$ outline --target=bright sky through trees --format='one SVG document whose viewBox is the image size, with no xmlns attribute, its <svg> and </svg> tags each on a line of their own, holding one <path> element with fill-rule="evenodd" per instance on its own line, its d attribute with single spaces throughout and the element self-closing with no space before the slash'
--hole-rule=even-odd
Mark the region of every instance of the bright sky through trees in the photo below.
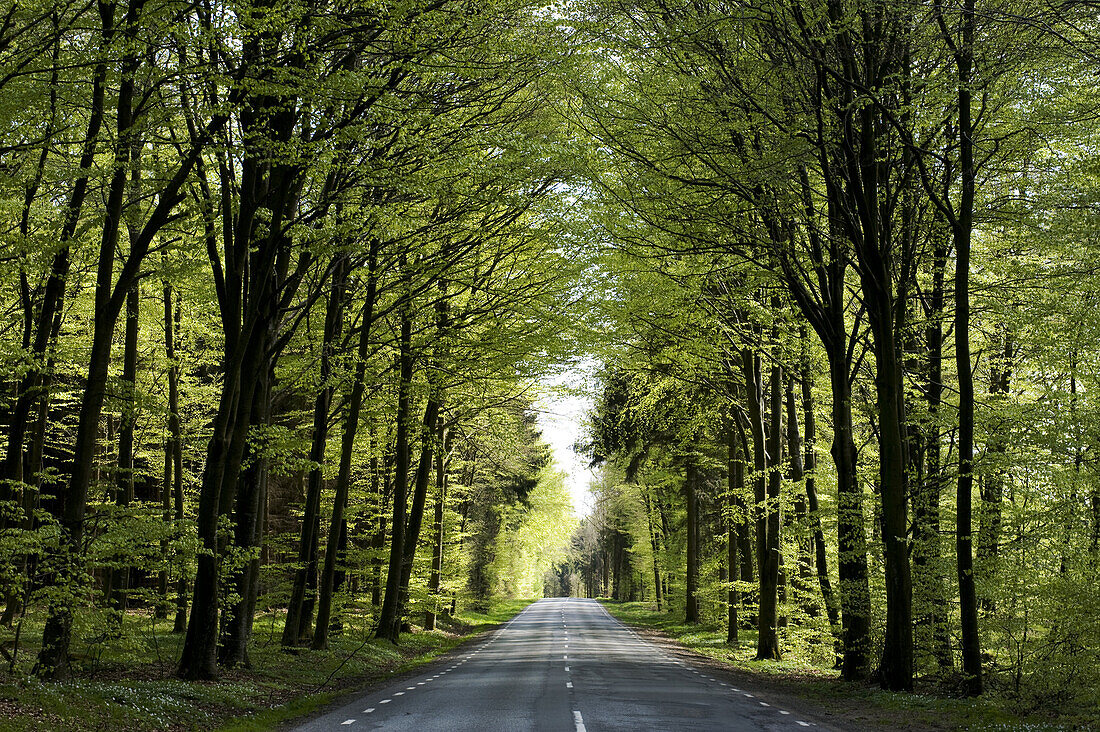
<svg viewBox="0 0 1100 732">
<path fill-rule="evenodd" d="M 546 381 L 544 395 L 537 400 L 538 422 L 543 438 L 551 447 L 556 468 L 566 473 L 566 485 L 573 502 L 574 509 L 578 516 L 588 516 L 592 510 L 592 496 L 587 489 L 595 474 L 589 467 L 589 460 L 575 453 L 573 446 L 583 434 L 583 421 L 586 414 L 593 406 L 592 398 L 582 391 L 592 364 L 587 364 L 564 371 Z"/>
</svg>

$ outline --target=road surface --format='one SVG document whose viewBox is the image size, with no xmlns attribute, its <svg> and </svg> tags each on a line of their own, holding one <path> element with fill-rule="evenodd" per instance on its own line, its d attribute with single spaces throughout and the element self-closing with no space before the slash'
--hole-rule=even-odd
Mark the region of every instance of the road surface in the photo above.
<svg viewBox="0 0 1100 732">
<path fill-rule="evenodd" d="M 737 732 L 805 729 L 817 726 L 804 717 L 774 705 L 665 653 L 611 617 L 598 602 L 564 597 L 534 603 L 478 645 L 467 647 L 417 676 L 388 683 L 296 728 L 297 732 L 379 729 L 417 732 L 600 732 L 606 730 L 719 730 Z"/>
</svg>

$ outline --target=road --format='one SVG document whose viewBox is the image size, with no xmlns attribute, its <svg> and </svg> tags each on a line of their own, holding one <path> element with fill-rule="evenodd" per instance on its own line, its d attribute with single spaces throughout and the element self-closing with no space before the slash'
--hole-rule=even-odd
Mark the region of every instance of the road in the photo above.
<svg viewBox="0 0 1100 732">
<path fill-rule="evenodd" d="M 537 601 L 477 645 L 467 647 L 418 675 L 383 685 L 330 712 L 295 728 L 299 732 L 377 729 L 417 732 L 600 732 L 606 730 L 677 730 L 738 732 L 804 729 L 817 726 L 811 721 L 689 665 L 641 638 L 609 615 L 596 601 L 564 598 Z"/>
</svg>

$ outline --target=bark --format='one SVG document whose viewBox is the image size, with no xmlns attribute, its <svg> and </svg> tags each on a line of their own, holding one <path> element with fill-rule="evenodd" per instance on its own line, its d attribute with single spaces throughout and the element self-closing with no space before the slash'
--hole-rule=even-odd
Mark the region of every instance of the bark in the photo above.
<svg viewBox="0 0 1100 732">
<path fill-rule="evenodd" d="M 376 274 L 379 243 L 375 238 L 371 243 L 368 255 L 368 282 L 362 313 L 355 374 L 342 436 L 340 461 L 324 564 L 319 583 L 317 618 L 312 647 L 319 650 L 327 647 L 328 629 L 331 612 L 336 566 L 337 547 L 350 491 L 352 463 L 366 385 L 366 364 L 369 357 L 369 339 L 374 317 L 374 309 L 377 292 L 377 281 Z"/>
<path fill-rule="evenodd" d="M 115 288 L 114 266 L 122 219 L 131 149 L 130 143 L 134 121 L 134 76 L 139 63 L 136 54 L 130 54 L 122 63 L 116 118 L 117 134 L 113 151 L 114 171 L 109 186 L 98 259 L 94 300 L 93 341 L 69 474 L 69 484 L 62 497 L 61 516 L 62 545 L 59 552 L 57 586 L 71 588 L 78 582 L 88 488 L 92 478 L 99 424 L 105 397 L 114 330 L 122 304 L 119 293 L 127 293 L 133 283 L 121 277 Z M 70 644 L 75 597 L 57 596 L 51 599 L 40 652 L 33 672 L 40 677 L 56 680 L 68 676 L 68 649 Z M 122 32 L 134 43 L 144 0 L 132 0 L 127 8 Z M 102 2 L 99 7 L 104 41 L 107 46 L 114 33 L 115 5 Z M 140 261 L 142 253 L 138 244 L 132 244 L 130 256 Z"/>
<path fill-rule="evenodd" d="M 959 467 L 956 514 L 957 518 L 956 535 L 957 566 L 959 587 L 962 645 L 962 669 L 966 679 L 966 692 L 970 695 L 980 695 L 983 689 L 976 586 L 973 559 L 972 512 L 974 432 L 974 393 L 969 336 L 970 319 L 969 274 L 976 172 L 973 145 L 974 126 L 971 116 L 973 49 L 975 27 L 974 0 L 964 0 L 960 43 L 956 47 L 955 59 L 958 76 L 958 106 L 960 197 L 958 214 L 952 224 L 956 261 L 954 278 L 955 292 L 955 356 L 959 385 L 959 429 L 958 433 Z"/>
<path fill-rule="evenodd" d="M 134 440 L 137 417 L 136 390 L 137 350 L 140 302 L 139 287 L 135 284 L 127 294 L 126 301 L 122 386 L 125 404 L 122 411 L 118 441 L 116 484 L 116 503 L 124 514 L 134 499 Z M 126 613 L 132 568 L 124 566 L 113 569 L 110 582 L 112 607 L 119 613 Z"/>
<path fill-rule="evenodd" d="M 311 469 L 308 476 L 301 530 L 298 546 L 298 562 L 282 637 L 282 646 L 289 647 L 297 645 L 305 639 L 312 624 L 312 606 L 307 597 L 311 583 L 311 577 L 316 578 L 319 538 L 321 493 L 324 485 L 323 468 L 327 445 L 331 406 L 334 390 L 332 379 L 332 362 L 335 344 L 342 330 L 344 302 L 344 276 L 347 261 L 339 254 L 340 259 L 337 263 L 327 306 L 320 358 L 319 389 L 314 402 L 312 439 L 310 453 Z"/>
<path fill-rule="evenodd" d="M 758 627 L 757 659 L 781 660 L 777 629 L 779 624 L 778 610 L 781 554 L 780 534 L 781 528 L 780 494 L 782 475 L 780 470 L 782 443 L 783 370 L 778 361 L 773 359 L 770 377 L 770 431 L 766 447 L 766 496 L 759 509 L 762 513 L 757 525 L 762 528 L 763 540 L 758 537 L 760 588 Z"/>
<path fill-rule="evenodd" d="M 436 448 L 434 437 L 439 419 L 440 405 L 437 396 L 430 396 L 426 404 L 421 433 L 423 435 L 420 455 L 414 479 L 412 501 L 408 511 L 408 520 L 403 539 L 404 543 L 401 560 L 397 605 L 394 618 L 393 638 L 397 638 L 404 623 L 413 566 L 423 520 L 428 488 L 433 466 L 432 455 Z"/>
<path fill-rule="evenodd" d="M 943 471 L 941 421 L 942 392 L 943 330 L 942 322 L 945 299 L 944 278 L 949 247 L 947 237 L 941 237 L 934 243 L 931 286 L 924 306 L 927 323 L 924 336 L 926 352 L 923 368 L 923 394 L 929 419 L 923 430 L 924 467 L 921 473 L 923 479 L 916 488 L 913 501 L 914 631 L 917 635 L 916 646 L 929 648 L 941 670 L 952 669 L 954 661 L 946 612 L 947 599 L 941 563 L 943 550 L 940 532 L 940 501 L 946 478 Z"/>
<path fill-rule="evenodd" d="M 976 550 L 976 573 L 986 587 L 990 587 L 996 575 L 1003 521 L 1002 516 L 1006 472 L 998 463 L 1004 459 L 1009 439 L 1006 428 L 1002 426 L 991 430 L 987 441 L 984 458 L 989 464 L 983 480 L 979 483 L 980 506 L 978 536 Z M 1012 360 L 1015 352 L 1012 335 L 1005 330 L 1001 344 L 1000 353 L 995 356 L 990 366 L 989 397 L 994 404 L 1002 401 L 1008 396 L 1012 374 Z M 994 601 L 988 590 L 979 595 L 979 605 L 986 609 L 994 609 Z"/>
<path fill-rule="evenodd" d="M 744 435 L 739 441 L 734 432 L 733 419 L 727 419 L 727 456 L 728 496 L 727 563 L 730 586 L 727 595 L 727 644 L 734 645 L 738 644 L 739 618 L 739 609 L 742 602 L 737 584 L 741 579 L 738 528 L 744 524 L 745 514 L 743 501 L 739 498 L 745 493 L 744 478 L 745 457 L 740 446 L 744 441 Z"/>
<path fill-rule="evenodd" d="M 804 460 L 805 476 L 805 488 L 808 512 L 808 520 L 812 538 L 814 565 L 827 616 L 834 636 L 834 646 L 839 663 L 843 660 L 843 636 L 837 599 L 831 582 L 818 496 L 816 489 L 816 422 L 812 392 L 812 378 L 805 339 L 800 381 L 805 427 L 805 456 Z"/>
<path fill-rule="evenodd" d="M 167 514 L 171 505 L 174 510 L 175 531 L 182 531 L 182 523 L 184 518 L 182 449 L 181 430 L 179 416 L 179 365 L 176 359 L 175 337 L 179 324 L 180 310 L 174 303 L 174 296 L 170 285 L 166 281 L 163 286 L 164 300 L 164 331 L 165 353 L 168 364 L 168 434 L 165 446 L 165 478 L 163 486 L 164 507 Z M 186 628 L 187 594 L 187 581 L 185 569 L 181 566 L 178 574 L 176 608 L 173 632 L 182 633 Z"/>
<path fill-rule="evenodd" d="M 411 310 L 410 293 L 406 287 L 405 300 L 400 309 L 399 366 L 398 397 L 397 401 L 395 467 L 390 549 L 385 591 L 375 636 L 396 643 L 399 638 L 398 598 L 404 542 L 410 457 L 409 438 L 410 404 L 410 388 L 413 371 L 413 362 L 411 346 Z M 406 263 L 402 260 L 403 271 Z"/>
<path fill-rule="evenodd" d="M 810 529 L 806 492 L 800 492 L 795 495 L 794 504 L 794 513 L 800 523 L 797 544 L 797 584 L 792 583 L 796 591 L 796 598 L 802 606 L 803 612 L 812 617 L 819 614 L 819 608 L 811 599 L 812 591 L 809 580 L 813 575 L 812 566 L 812 533 Z M 803 483 L 806 478 L 802 441 L 800 432 L 794 386 L 795 379 L 793 374 L 787 377 L 785 397 L 786 409 L 788 468 L 788 476 L 792 483 Z"/>
<path fill-rule="evenodd" d="M 431 631 L 435 629 L 438 611 L 443 605 L 440 591 L 444 556 L 444 513 L 447 494 L 446 449 L 442 448 L 437 452 L 435 469 L 436 481 L 436 494 L 434 504 L 432 566 L 428 585 L 429 597 L 429 606 L 425 618 L 425 630 Z M 437 442 L 440 446 L 444 446 L 447 438 L 442 420 L 439 420 L 436 437 Z"/>
<path fill-rule="evenodd" d="M 653 510 L 647 486 L 641 485 L 639 489 L 642 496 L 645 509 L 650 540 L 653 577 L 654 577 L 655 597 L 658 613 L 662 610 L 663 597 L 659 558 L 660 554 L 660 543 L 657 531 L 654 525 Z"/>
<path fill-rule="evenodd" d="M 685 622 L 691 624 L 698 623 L 700 619 L 698 593 L 698 525 L 697 486 L 697 477 L 695 465 L 689 460 L 685 469 L 684 491 L 686 502 L 686 530 L 687 536 Z"/>
<path fill-rule="evenodd" d="M 222 638 L 219 653 L 219 664 L 227 669 L 239 665 L 251 668 L 248 652 L 248 643 L 251 636 L 257 598 L 264 508 L 266 501 L 268 477 L 268 464 L 262 445 L 249 456 L 248 466 L 239 481 L 234 512 L 234 546 L 247 558 L 243 566 L 235 570 L 231 579 L 238 599 L 227 611 L 222 623 Z M 272 421 L 271 388 L 274 377 L 271 364 L 267 362 L 261 370 L 253 396 L 249 425 L 270 425 Z"/>
</svg>

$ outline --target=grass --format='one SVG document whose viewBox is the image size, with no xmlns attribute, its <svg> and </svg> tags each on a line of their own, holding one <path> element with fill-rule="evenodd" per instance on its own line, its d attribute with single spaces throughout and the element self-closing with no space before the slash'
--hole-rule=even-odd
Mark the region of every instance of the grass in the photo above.
<svg viewBox="0 0 1100 732">
<path fill-rule="evenodd" d="M 1065 710 L 1046 710 L 1046 716 L 1020 716 L 1013 714 L 1007 700 L 994 694 L 971 700 L 950 695 L 944 688 L 926 680 L 919 680 L 916 693 L 895 693 L 883 691 L 873 684 L 842 682 L 837 671 L 791 652 L 780 662 L 754 660 L 756 633 L 742 630 L 737 646 L 727 645 L 725 627 L 685 624 L 681 616 L 658 611 L 648 602 L 621 603 L 604 600 L 603 604 L 614 617 L 635 628 L 653 631 L 706 658 L 712 665 L 722 667 L 744 684 L 757 684 L 763 689 L 800 701 L 810 715 L 845 730 L 972 730 L 976 732 L 1023 730 L 1038 732 L 1099 729 L 1094 718 Z"/>
<path fill-rule="evenodd" d="M 370 608 L 348 609 L 345 632 L 330 639 L 330 649 L 322 651 L 300 648 L 288 653 L 280 648 L 281 617 L 257 617 L 250 653 L 253 668 L 229 670 L 216 682 L 186 682 L 173 677 L 182 636 L 168 633 L 163 620 L 158 632 L 148 615 L 132 612 L 126 618 L 123 632 L 113 639 L 90 642 L 99 636 L 84 636 L 75 659 L 73 680 L 61 683 L 42 683 L 29 674 L 36 648 L 23 648 L 11 672 L 0 674 L 0 730 L 15 732 L 50 729 L 184 732 L 190 730 L 245 732 L 273 729 L 293 719 L 310 714 L 343 694 L 363 687 L 372 682 L 416 668 L 515 615 L 531 600 L 500 601 L 488 613 L 463 612 L 437 631 L 404 634 L 400 646 L 368 638 Z M 24 639 L 40 636 L 40 626 L 32 614 L 23 630 Z"/>
</svg>

